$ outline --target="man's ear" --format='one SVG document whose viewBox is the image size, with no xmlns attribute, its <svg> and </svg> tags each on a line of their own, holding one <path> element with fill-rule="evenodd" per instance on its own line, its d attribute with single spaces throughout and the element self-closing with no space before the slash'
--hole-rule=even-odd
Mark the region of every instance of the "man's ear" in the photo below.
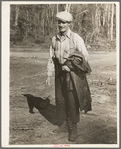
<svg viewBox="0 0 121 149">
<path fill-rule="evenodd" d="M 73 30 L 73 23 L 71 21 L 69 24 L 70 29 Z"/>
</svg>

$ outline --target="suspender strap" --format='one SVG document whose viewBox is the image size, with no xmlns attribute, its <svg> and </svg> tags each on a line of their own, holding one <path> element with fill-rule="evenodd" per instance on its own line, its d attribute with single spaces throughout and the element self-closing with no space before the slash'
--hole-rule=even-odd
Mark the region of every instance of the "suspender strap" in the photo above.
<svg viewBox="0 0 121 149">
<path fill-rule="evenodd" d="M 74 32 L 71 32 L 71 34 L 69 44 L 70 54 L 76 51 L 76 49 L 74 41 Z"/>
<path fill-rule="evenodd" d="M 74 46 L 74 32 L 71 32 L 69 43 L 69 49 L 73 48 Z"/>
</svg>

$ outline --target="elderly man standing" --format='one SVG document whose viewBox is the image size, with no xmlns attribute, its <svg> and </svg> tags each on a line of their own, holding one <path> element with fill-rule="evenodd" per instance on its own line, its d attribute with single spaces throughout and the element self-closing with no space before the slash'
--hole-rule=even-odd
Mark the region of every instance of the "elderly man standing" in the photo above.
<svg viewBox="0 0 121 149">
<path fill-rule="evenodd" d="M 71 14 L 65 11 L 63 11 L 58 13 L 57 12 L 56 16 L 58 23 L 59 33 L 55 36 L 52 39 L 52 44 L 50 48 L 50 56 L 48 61 L 47 70 L 47 76 L 46 85 L 50 85 L 51 75 L 52 77 L 52 72 L 55 68 L 55 93 L 56 109 L 58 117 L 63 120 L 63 122 L 61 126 L 56 130 L 53 132 L 58 133 L 64 131 L 68 131 L 69 133 L 69 141 L 75 141 L 77 137 L 77 123 L 78 123 L 80 119 L 79 114 L 79 107 L 81 111 L 84 110 L 86 114 L 86 112 L 91 110 L 91 99 L 90 92 L 86 77 L 86 73 L 92 72 L 87 61 L 88 55 L 83 39 L 77 34 L 71 31 L 70 28 L 70 23 L 71 23 L 73 19 Z"/>
</svg>

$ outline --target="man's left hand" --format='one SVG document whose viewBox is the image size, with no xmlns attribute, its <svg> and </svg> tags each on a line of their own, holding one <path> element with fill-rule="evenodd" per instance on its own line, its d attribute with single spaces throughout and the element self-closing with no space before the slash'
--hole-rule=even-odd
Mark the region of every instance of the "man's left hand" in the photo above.
<svg viewBox="0 0 121 149">
<path fill-rule="evenodd" d="M 62 70 L 65 71 L 69 72 L 70 70 L 71 69 L 67 66 L 66 65 L 62 66 Z"/>
</svg>

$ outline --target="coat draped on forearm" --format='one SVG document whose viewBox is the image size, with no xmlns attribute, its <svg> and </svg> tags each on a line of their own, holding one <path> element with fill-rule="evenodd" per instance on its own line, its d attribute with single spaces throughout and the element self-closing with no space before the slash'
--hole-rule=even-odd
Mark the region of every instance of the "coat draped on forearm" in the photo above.
<svg viewBox="0 0 121 149">
<path fill-rule="evenodd" d="M 92 102 L 89 86 L 86 78 L 86 74 L 91 72 L 91 69 L 88 62 L 84 60 L 86 59 L 84 58 L 83 54 L 79 51 L 77 51 L 75 52 L 69 56 L 65 63 L 70 69 L 71 70 L 70 72 L 70 81 L 72 81 L 73 87 L 73 89 L 75 89 L 79 103 L 80 108 L 81 112 L 83 109 L 85 112 L 86 114 L 86 112 L 91 110 L 91 100 Z M 69 79 L 65 79 L 68 80 L 69 80 Z"/>
</svg>

